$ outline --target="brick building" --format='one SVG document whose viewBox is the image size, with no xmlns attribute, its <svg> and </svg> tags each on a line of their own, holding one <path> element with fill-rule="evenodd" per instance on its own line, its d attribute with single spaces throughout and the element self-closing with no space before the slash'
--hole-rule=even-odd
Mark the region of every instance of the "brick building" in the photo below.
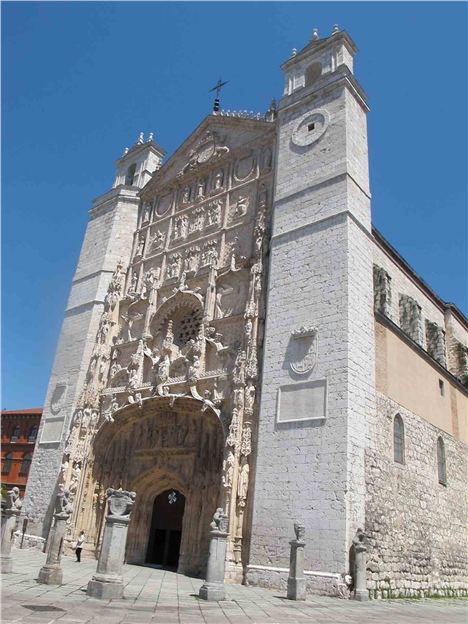
<svg viewBox="0 0 468 624">
<path fill-rule="evenodd" d="M 42 408 L 31 408 L 20 410 L 1 410 L 1 457 L 2 463 L 1 482 L 8 490 L 17 485 L 23 497 L 25 491 L 42 414 Z"/>
</svg>

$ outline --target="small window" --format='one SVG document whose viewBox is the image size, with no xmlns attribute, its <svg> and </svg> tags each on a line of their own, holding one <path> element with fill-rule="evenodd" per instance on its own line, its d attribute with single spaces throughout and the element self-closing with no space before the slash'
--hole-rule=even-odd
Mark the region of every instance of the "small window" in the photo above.
<svg viewBox="0 0 468 624">
<path fill-rule="evenodd" d="M 16 426 L 13 431 L 11 435 L 10 441 L 13 442 L 17 442 L 17 441 L 21 434 L 21 431 L 19 426 Z"/>
<path fill-rule="evenodd" d="M 26 453 L 28 454 L 24 454 L 22 460 L 20 468 L 19 475 L 23 476 L 28 475 L 29 472 L 32 459 L 32 454 L 30 453 Z"/>
<path fill-rule="evenodd" d="M 437 459 L 438 475 L 438 479 L 439 483 L 445 486 L 447 482 L 446 475 L 446 468 L 445 445 L 443 439 L 440 437 L 438 437 L 437 442 Z"/>
<path fill-rule="evenodd" d="M 404 444 L 405 446 L 404 433 L 404 424 L 401 417 L 398 413 L 394 419 L 393 433 L 394 443 L 394 461 L 403 465 L 405 461 L 405 451 Z"/>
<path fill-rule="evenodd" d="M 8 474 L 10 473 L 13 459 L 13 455 L 12 453 L 8 453 L 4 458 L 2 468 L 2 474 Z"/>
<path fill-rule="evenodd" d="M 136 169 L 136 164 L 132 164 L 128 169 L 126 175 L 125 181 L 125 185 L 130 186 L 132 186 L 134 182 L 135 175 Z"/>
<path fill-rule="evenodd" d="M 445 391 L 444 382 L 442 379 L 439 379 L 439 385 L 440 395 L 443 396 L 445 395 Z"/>
<path fill-rule="evenodd" d="M 28 438 L 28 442 L 30 443 L 34 443 L 36 440 L 38 431 L 38 427 L 39 426 L 35 425 L 33 426 L 32 426 L 29 432 Z"/>
</svg>

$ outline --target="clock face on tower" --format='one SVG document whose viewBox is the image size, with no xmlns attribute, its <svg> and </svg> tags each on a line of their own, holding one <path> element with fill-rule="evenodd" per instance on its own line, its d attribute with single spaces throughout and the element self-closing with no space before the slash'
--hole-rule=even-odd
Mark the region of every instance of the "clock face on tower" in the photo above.
<svg viewBox="0 0 468 624">
<path fill-rule="evenodd" d="M 305 114 L 298 122 L 293 132 L 291 139 L 294 144 L 301 147 L 309 146 L 318 141 L 328 128 L 330 116 L 326 109 L 317 109 Z"/>
</svg>

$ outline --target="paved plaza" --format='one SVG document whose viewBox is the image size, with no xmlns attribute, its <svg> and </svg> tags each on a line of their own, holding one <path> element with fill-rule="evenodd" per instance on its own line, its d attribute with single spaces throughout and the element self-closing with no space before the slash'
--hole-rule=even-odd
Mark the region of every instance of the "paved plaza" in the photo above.
<svg viewBox="0 0 468 624">
<path fill-rule="evenodd" d="M 306 602 L 294 602 L 286 600 L 281 592 L 237 585 L 227 585 L 227 600 L 219 603 L 208 603 L 198 599 L 197 594 L 202 581 L 173 573 L 148 567 L 129 565 L 125 566 L 125 599 L 106 601 L 88 598 L 85 592 L 87 582 L 96 570 L 96 561 L 87 559 L 77 564 L 72 557 L 63 557 L 64 586 L 39 585 L 35 580 L 40 567 L 45 561 L 45 555 L 37 551 L 14 550 L 14 573 L 2 576 L 2 622 L 80 624 L 84 623 L 103 624 L 131 623 L 138 624 L 156 623 L 165 624 L 250 624 L 255 623 L 290 624 L 306 622 L 317 624 L 361 624 L 370 623 L 389 624 L 424 623 L 467 624 L 468 602 L 461 599 L 372 601 L 364 603 L 318 596 L 309 597 Z"/>
</svg>

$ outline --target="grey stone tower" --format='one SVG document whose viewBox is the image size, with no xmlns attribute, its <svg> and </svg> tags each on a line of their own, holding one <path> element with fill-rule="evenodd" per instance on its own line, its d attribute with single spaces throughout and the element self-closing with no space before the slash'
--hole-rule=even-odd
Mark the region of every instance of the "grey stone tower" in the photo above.
<svg viewBox="0 0 468 624">
<path fill-rule="evenodd" d="M 288 564 L 289 543 L 294 520 L 304 525 L 308 536 L 304 569 L 321 572 L 316 582 L 335 584 L 348 569 L 348 551 L 356 528 L 363 525 L 365 509 L 364 456 L 367 417 L 374 409 L 374 347 L 370 203 L 365 96 L 353 74 L 353 58 L 357 49 L 348 35 L 335 29 L 331 36 L 320 41 L 315 31 L 312 42 L 282 65 L 286 87 L 279 105 L 277 158 L 261 400 L 250 556 L 247 578 L 276 585 Z"/>
<path fill-rule="evenodd" d="M 47 391 L 42 420 L 25 495 L 24 513 L 30 518 L 28 532 L 45 536 L 48 530 L 53 511 L 50 507 L 60 470 L 71 418 L 84 381 L 104 304 L 104 300 L 110 280 L 120 258 L 127 267 L 131 252 L 133 236 L 137 223 L 140 188 L 150 179 L 151 175 L 161 163 L 164 151 L 150 139 L 145 143 L 141 134 L 136 144 L 117 161 L 115 182 L 112 189 L 95 200 L 89 213 L 89 219 L 76 271 L 73 280 Z"/>
</svg>

